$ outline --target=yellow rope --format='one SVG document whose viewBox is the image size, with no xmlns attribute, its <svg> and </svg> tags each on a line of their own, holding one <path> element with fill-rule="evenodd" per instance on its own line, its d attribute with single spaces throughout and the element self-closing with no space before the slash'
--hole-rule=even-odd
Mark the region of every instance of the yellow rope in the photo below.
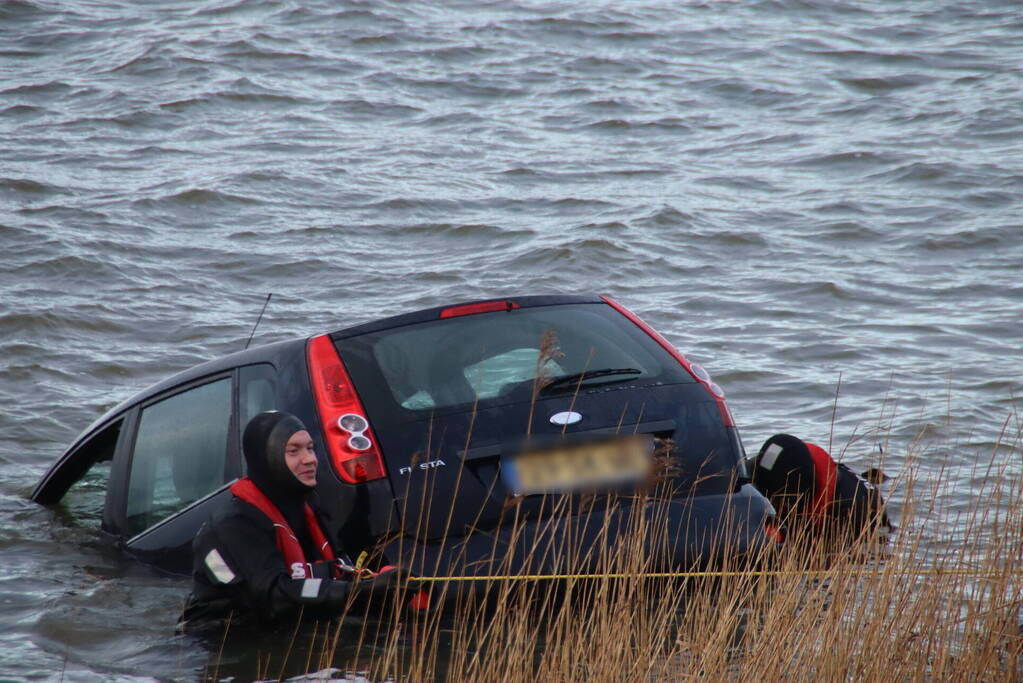
<svg viewBox="0 0 1023 683">
<path fill-rule="evenodd" d="M 778 570 L 661 572 L 634 574 L 621 573 L 563 574 L 527 574 L 519 575 L 410 577 L 411 581 L 430 583 L 435 582 L 510 581 L 526 581 L 576 579 L 629 579 L 652 578 L 718 578 L 738 576 L 834 576 L 853 575 L 868 576 L 890 575 L 897 576 L 976 576 L 1023 575 L 1023 570 L 998 571 L 994 570 L 944 569 L 895 570 L 875 569 L 856 569 L 852 570 L 814 570 L 794 571 Z"/>
</svg>

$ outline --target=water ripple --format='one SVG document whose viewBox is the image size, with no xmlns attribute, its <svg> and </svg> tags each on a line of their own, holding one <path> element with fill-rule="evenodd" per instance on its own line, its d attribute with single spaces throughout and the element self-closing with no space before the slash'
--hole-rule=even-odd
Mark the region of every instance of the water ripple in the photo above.
<svg viewBox="0 0 1023 683">
<path fill-rule="evenodd" d="M 153 380 L 243 346 L 267 291 L 275 292 L 255 343 L 281 340 L 449 301 L 536 292 L 609 293 L 635 310 L 719 378 L 751 448 L 780 430 L 843 443 L 854 434 L 883 434 L 897 468 L 924 429 L 936 455 L 964 463 L 993 447 L 1019 392 L 1023 179 L 1023 115 L 1018 105 L 1020 11 L 1015 0 L 968 4 L 942 0 L 899 7 L 853 0 L 759 0 L 749 3 L 442 3 L 352 2 L 78 3 L 14 0 L 0 4 L 0 146 L 0 397 L 3 401 L 0 500 L 9 551 L 28 557 L 30 570 L 54 578 L 71 564 L 107 566 L 58 512 L 12 506 L 77 433 L 110 406 Z M 93 679 L 181 678 L 161 627 L 143 623 L 99 586 L 70 603 L 93 613 L 66 670 Z M 65 594 L 84 574 L 49 585 L 22 574 L 2 574 L 13 615 L 0 617 L 13 678 L 58 669 L 67 649 Z M 105 622 L 123 623 L 122 669 L 103 661 Z M 171 612 L 180 587 L 141 596 L 142 613 Z M 950 486 L 970 486 L 972 474 L 954 474 Z M 118 577 L 120 582 L 146 593 L 145 581 Z M 33 538 L 38 527 L 67 537 Z M 867 459 L 856 443 L 848 457 Z"/>
</svg>

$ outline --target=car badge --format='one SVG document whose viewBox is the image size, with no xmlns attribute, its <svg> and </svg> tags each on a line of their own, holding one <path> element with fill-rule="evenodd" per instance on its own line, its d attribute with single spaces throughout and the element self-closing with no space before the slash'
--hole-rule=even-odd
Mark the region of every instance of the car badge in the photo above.
<svg viewBox="0 0 1023 683">
<path fill-rule="evenodd" d="M 582 414 L 572 411 L 565 411 L 554 414 L 550 418 L 550 422 L 557 425 L 568 425 L 580 422 L 583 418 Z"/>
</svg>

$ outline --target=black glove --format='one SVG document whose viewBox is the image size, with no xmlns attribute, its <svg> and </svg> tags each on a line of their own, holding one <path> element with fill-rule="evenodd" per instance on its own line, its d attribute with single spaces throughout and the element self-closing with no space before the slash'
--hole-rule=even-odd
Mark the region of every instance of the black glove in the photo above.
<svg viewBox="0 0 1023 683">
<path fill-rule="evenodd" d="M 369 577 L 358 578 L 351 584 L 351 588 L 355 593 L 356 601 L 363 604 L 380 604 L 384 601 L 392 599 L 403 600 L 407 589 L 407 581 L 410 575 L 407 570 L 394 567 L 389 567 Z"/>
<path fill-rule="evenodd" d="M 351 582 L 343 580 L 333 580 L 328 583 L 323 598 L 323 603 L 333 609 L 338 610 L 343 608 L 349 603 L 349 595 L 352 590 L 352 586 Z"/>
<path fill-rule="evenodd" d="M 402 590 L 409 577 L 409 571 L 395 567 L 388 567 L 383 570 L 369 577 L 358 579 L 355 584 L 359 590 L 363 590 L 372 592 L 379 591 L 393 591 Z"/>
</svg>

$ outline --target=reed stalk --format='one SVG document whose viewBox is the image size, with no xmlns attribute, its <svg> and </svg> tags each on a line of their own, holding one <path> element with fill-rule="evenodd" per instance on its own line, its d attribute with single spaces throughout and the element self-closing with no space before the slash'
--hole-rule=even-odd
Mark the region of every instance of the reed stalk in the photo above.
<svg viewBox="0 0 1023 683">
<path fill-rule="evenodd" d="M 724 558 L 720 569 L 736 573 L 722 577 L 647 577 L 665 567 L 656 549 L 667 547 L 669 532 L 659 491 L 650 492 L 647 500 L 624 499 L 589 502 L 565 498 L 551 503 L 549 524 L 554 527 L 580 515 L 599 515 L 603 524 L 597 541 L 585 547 L 571 532 L 529 549 L 527 555 L 570 575 L 582 567 L 605 578 L 541 580 L 482 580 L 469 591 L 434 586 L 439 605 L 426 614 L 397 611 L 375 625 L 376 632 L 363 642 L 387 642 L 369 655 L 334 645 L 332 665 L 343 671 L 362 670 L 370 680 L 546 681 L 767 680 L 1023 680 L 1023 636 L 1019 627 L 1023 598 L 1023 486 L 1017 442 L 1008 446 L 1003 441 L 977 470 L 977 490 L 949 492 L 947 467 L 933 480 L 926 479 L 921 452 L 908 454 L 904 472 L 894 483 L 902 499 L 915 503 L 890 512 L 898 518 L 899 530 L 886 544 L 870 531 L 854 539 L 843 533 L 810 533 L 802 520 L 788 519 L 789 541 L 770 557 Z M 628 515 L 628 533 L 615 536 L 608 531 L 612 516 L 642 508 L 649 513 Z M 500 575 L 512 569 L 508 558 L 494 558 Z M 970 502 L 965 512 L 948 503 L 953 498 Z M 731 539 L 714 539 L 725 549 Z"/>
<path fill-rule="evenodd" d="M 668 566 L 673 533 L 667 511 L 679 494 L 668 476 L 631 496 L 551 496 L 527 525 L 517 500 L 509 499 L 502 522 L 516 557 L 494 542 L 486 573 L 489 579 L 429 583 L 433 604 L 428 612 L 409 611 L 400 603 L 389 604 L 378 619 L 346 614 L 324 633 L 318 657 L 307 656 L 304 670 L 328 680 L 413 681 L 754 681 L 849 680 L 866 681 L 1023 680 L 1023 474 L 1021 429 L 1010 416 L 990 453 L 969 453 L 958 467 L 940 456 L 956 449 L 929 446 L 922 435 L 895 459 L 887 448 L 868 456 L 904 463 L 889 487 L 888 498 L 901 503 L 888 509 L 899 529 L 887 540 L 873 527 L 857 535 L 840 528 L 820 529 L 799 518 L 784 519 L 789 535 L 782 547 L 748 557 L 729 553 L 736 540 L 725 535 L 710 539 L 718 576 L 689 572 L 701 568 Z M 596 536 L 583 538 L 571 521 L 584 518 L 595 522 Z M 842 449 L 843 457 L 863 449 L 856 435 Z M 427 505 L 433 492 L 428 484 L 420 498 L 406 505 Z M 452 571 L 470 576 L 477 570 L 456 560 Z M 953 482 L 972 481 L 972 490 L 951 490 Z M 562 578 L 536 579 L 539 570 Z"/>
</svg>

